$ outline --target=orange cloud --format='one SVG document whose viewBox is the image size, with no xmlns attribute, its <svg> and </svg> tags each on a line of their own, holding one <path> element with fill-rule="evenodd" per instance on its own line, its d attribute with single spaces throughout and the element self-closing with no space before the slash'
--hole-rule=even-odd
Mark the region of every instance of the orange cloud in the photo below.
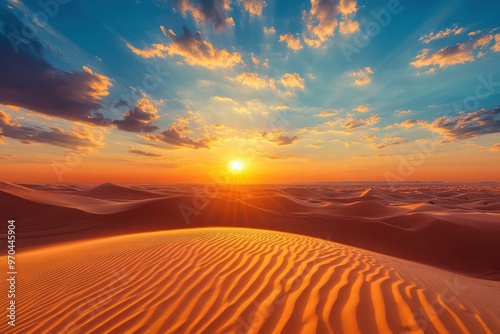
<svg viewBox="0 0 500 334">
<path fill-rule="evenodd" d="M 463 43 L 462 44 L 458 44 L 452 47 L 446 47 L 441 49 L 435 53 L 431 54 L 429 49 L 423 49 L 421 53 L 417 56 L 415 61 L 411 62 L 411 65 L 418 68 L 427 67 L 431 67 L 431 69 L 435 69 L 435 67 L 442 68 L 454 65 L 461 64 L 473 61 L 475 58 L 471 48 L 467 44 Z"/>
<path fill-rule="evenodd" d="M 497 143 L 495 144 L 490 147 L 490 151 L 496 152 L 500 151 L 500 143 Z"/>
<path fill-rule="evenodd" d="M 334 116 L 338 113 L 336 112 L 325 111 L 321 112 L 313 116 L 320 117 L 324 118 Z"/>
<path fill-rule="evenodd" d="M 427 68 L 426 73 L 433 73 L 436 69 L 471 62 L 478 58 L 484 56 L 487 51 L 486 47 L 493 41 L 496 43 L 491 49 L 496 52 L 500 50 L 500 46 L 497 47 L 497 39 L 494 35 L 486 34 L 485 35 L 474 37 L 465 43 L 460 43 L 453 46 L 443 48 L 434 53 L 433 53 L 427 48 L 422 50 L 420 54 L 416 56 L 416 60 L 410 63 L 413 66 L 419 68 Z"/>
<path fill-rule="evenodd" d="M 364 113 L 369 111 L 369 106 L 365 104 L 366 105 L 358 105 L 358 106 L 354 108 L 354 110 L 359 112 Z"/>
<path fill-rule="evenodd" d="M 262 90 L 268 88 L 275 89 L 275 80 L 271 78 L 271 79 L 265 76 L 262 76 L 256 73 L 249 72 L 245 72 L 240 74 L 235 78 L 229 78 L 230 80 L 241 83 L 247 86 L 257 90 Z"/>
<path fill-rule="evenodd" d="M 170 45 L 158 44 L 153 44 L 152 47 L 144 50 L 138 49 L 128 44 L 126 45 L 136 54 L 146 58 L 155 57 L 177 56 L 182 58 L 188 65 L 204 67 L 208 69 L 227 68 L 233 67 L 237 64 L 242 62 L 241 54 L 237 52 L 230 52 L 225 49 L 218 49 L 208 41 L 202 40 L 200 32 L 193 33 L 187 28 L 183 26 L 183 34 L 178 36 L 171 30 L 167 30 L 162 26 L 161 28 L 164 34 L 171 39 Z"/>
<path fill-rule="evenodd" d="M 304 40 L 307 45 L 313 47 L 319 47 L 331 37 L 333 36 L 336 28 L 339 27 L 339 32 L 342 34 L 351 34 L 359 29 L 359 23 L 348 18 L 357 12 L 357 2 L 353 0 L 327 1 L 317 0 L 311 0 L 311 8 L 305 17 L 308 36 L 304 36 Z M 339 22 L 337 18 L 339 15 L 343 17 L 344 20 L 339 26 Z"/>
<path fill-rule="evenodd" d="M 492 47 L 492 50 L 495 52 L 500 52 L 500 34 L 496 34 L 494 37 L 495 39 L 495 43 Z"/>
<path fill-rule="evenodd" d="M 374 73 L 371 67 L 365 67 L 365 68 L 355 72 L 348 73 L 348 75 L 354 78 L 355 79 L 353 83 L 353 84 L 357 86 L 361 86 L 369 84 L 372 80 L 370 76 Z"/>
<path fill-rule="evenodd" d="M 260 16 L 262 15 L 263 9 L 267 4 L 266 1 L 262 0 L 241 0 L 242 2 L 243 8 L 251 14 L 251 15 Z"/>
<path fill-rule="evenodd" d="M 280 82 L 284 87 L 293 89 L 297 88 L 303 90 L 305 89 L 305 82 L 303 78 L 297 73 L 286 73 L 281 77 Z"/>
<path fill-rule="evenodd" d="M 454 28 L 448 28 L 444 30 L 442 30 L 436 33 L 432 32 L 426 35 L 420 36 L 419 40 L 427 44 L 435 40 L 440 39 L 447 37 L 451 35 L 456 35 L 460 34 L 465 31 L 465 28 L 456 26 L 452 27 Z"/>
<path fill-rule="evenodd" d="M 359 29 L 359 22 L 355 21 L 347 20 L 348 21 L 344 21 L 340 22 L 339 27 L 339 32 L 343 35 L 349 35 L 354 33 L 358 31 Z"/>
<path fill-rule="evenodd" d="M 294 37 L 291 33 L 286 33 L 288 34 L 280 35 L 279 41 L 281 42 L 285 42 L 286 43 L 288 48 L 293 50 L 296 51 L 297 51 L 303 48 L 303 47 L 298 37 Z"/>
</svg>

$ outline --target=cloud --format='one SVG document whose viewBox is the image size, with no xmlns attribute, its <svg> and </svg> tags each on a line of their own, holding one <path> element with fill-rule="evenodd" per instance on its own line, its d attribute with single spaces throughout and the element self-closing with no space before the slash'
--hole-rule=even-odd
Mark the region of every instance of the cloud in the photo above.
<svg viewBox="0 0 500 334">
<path fill-rule="evenodd" d="M 393 113 L 397 116 L 401 116 L 408 115 L 412 113 L 412 110 L 408 109 L 409 110 L 397 110 Z"/>
<path fill-rule="evenodd" d="M 482 109 L 455 117 L 445 116 L 438 118 L 431 123 L 424 126 L 429 129 L 449 139 L 466 139 L 488 134 L 500 133 L 500 107 L 490 110 Z"/>
<path fill-rule="evenodd" d="M 213 96 L 212 99 L 221 102 L 230 102 L 228 103 L 239 104 L 236 101 L 229 97 L 221 96 L 215 95 L 217 96 Z"/>
<path fill-rule="evenodd" d="M 500 143 L 495 143 L 497 144 L 492 145 L 489 150 L 495 152 L 496 152 L 500 151 Z"/>
<path fill-rule="evenodd" d="M 244 72 L 235 77 L 228 77 L 229 80 L 235 82 L 240 83 L 246 86 L 256 90 L 272 89 L 273 90 L 277 88 L 276 85 L 277 81 L 275 79 L 264 76 L 257 73 L 249 72 Z M 295 73 L 285 73 L 279 80 L 279 82 L 284 88 L 289 89 L 305 89 L 305 81 L 299 74 Z"/>
<path fill-rule="evenodd" d="M 371 115 L 370 117 L 362 119 L 360 118 L 350 118 L 346 120 L 342 127 L 348 131 L 352 131 L 358 128 L 359 128 L 375 124 L 381 119 L 378 115 Z"/>
<path fill-rule="evenodd" d="M 492 50 L 495 52 L 500 52 L 500 34 L 495 34 L 494 36 L 495 40 L 495 44 L 492 46 Z"/>
<path fill-rule="evenodd" d="M 278 105 L 270 106 L 271 111 L 272 110 L 276 110 L 281 111 L 290 109 L 290 106 L 281 104 Z"/>
<path fill-rule="evenodd" d="M 234 25 L 234 20 L 227 15 L 230 10 L 230 0 L 174 0 L 179 11 L 185 16 L 189 12 L 199 26 L 203 25 L 208 22 L 213 24 L 216 31 L 220 31 L 226 27 Z M 253 2 L 251 1 L 243 1 L 246 2 Z"/>
<path fill-rule="evenodd" d="M 288 34 L 280 35 L 279 40 L 280 42 L 284 42 L 286 43 L 288 48 L 293 50 L 296 51 L 297 51 L 303 48 L 302 43 L 301 45 L 300 39 L 299 37 L 295 37 L 290 33 L 286 33 Z"/>
<path fill-rule="evenodd" d="M 265 131 L 261 132 L 262 137 L 263 137 L 270 142 L 275 143 L 280 146 L 289 145 L 293 144 L 294 143 L 299 140 L 299 136 L 287 136 L 283 134 L 283 131 L 279 130 L 274 130 L 272 131 Z"/>
<path fill-rule="evenodd" d="M 272 26 L 268 27 L 263 27 L 263 30 L 264 34 L 269 35 L 274 35 L 276 32 L 275 28 L 273 27 L 275 26 Z"/>
<path fill-rule="evenodd" d="M 174 146 L 179 147 L 189 147 L 195 149 L 205 148 L 209 148 L 210 143 L 216 139 L 214 138 L 202 138 L 198 140 L 194 140 L 186 136 L 185 133 L 190 133 L 191 131 L 187 124 L 188 120 L 181 118 L 160 134 L 149 135 L 145 138 L 149 140 L 161 141 Z"/>
<path fill-rule="evenodd" d="M 316 117 L 320 117 L 324 118 L 334 116 L 338 114 L 339 113 L 335 111 L 335 112 L 328 111 L 324 111 L 314 115 Z"/>
<path fill-rule="evenodd" d="M 432 32 L 426 35 L 420 36 L 419 40 L 427 44 L 435 40 L 445 38 L 449 36 L 456 35 L 458 35 L 465 31 L 466 29 L 462 27 L 459 27 L 455 25 L 453 28 L 448 28 L 444 30 L 442 30 L 436 33 Z M 471 33 L 468 34 L 471 35 Z"/>
<path fill-rule="evenodd" d="M 484 35 L 479 37 L 474 41 L 473 46 L 473 48 L 476 48 L 485 46 L 489 44 L 494 38 L 494 36 L 492 35 Z"/>
<path fill-rule="evenodd" d="M 257 90 L 261 90 L 269 88 L 275 89 L 275 80 L 269 78 L 265 76 L 262 76 L 256 73 L 249 72 L 245 72 L 240 74 L 234 78 L 229 77 L 229 80 L 243 84 L 249 87 Z"/>
<path fill-rule="evenodd" d="M 288 88 L 293 89 L 297 88 L 303 90 L 305 89 L 305 82 L 303 78 L 297 73 L 286 73 L 281 77 L 280 82 L 284 87 Z"/>
<path fill-rule="evenodd" d="M 410 63 L 411 65 L 418 68 L 425 67 L 430 67 L 435 69 L 435 67 L 443 68 L 454 65 L 467 63 L 473 61 L 475 58 L 471 48 L 469 48 L 467 44 L 461 43 L 463 44 L 458 44 L 452 47 L 445 47 L 434 53 L 431 53 L 429 49 L 423 49 L 419 55 L 417 55 L 416 60 Z"/>
<path fill-rule="evenodd" d="M 167 56 L 172 57 L 177 56 L 182 58 L 189 66 L 198 66 L 213 70 L 220 68 L 231 68 L 242 62 L 241 54 L 237 52 L 230 52 L 225 49 L 218 49 L 208 41 L 202 40 L 200 32 L 192 33 L 188 28 L 184 26 L 182 35 L 178 36 L 171 30 L 167 30 L 162 26 L 161 28 L 163 32 L 171 41 L 169 45 L 159 44 L 153 44 L 149 49 L 139 49 L 129 44 L 127 44 L 131 51 L 138 55 L 146 58 L 155 57 L 160 57 L 164 58 Z"/>
<path fill-rule="evenodd" d="M 134 107 L 123 115 L 123 120 L 114 120 L 113 122 L 117 127 L 118 129 L 129 132 L 135 132 L 139 133 L 142 132 L 149 133 L 155 131 L 159 129 L 158 127 L 152 124 L 158 117 L 158 111 L 152 103 L 149 98 L 143 97 L 139 99 Z"/>
<path fill-rule="evenodd" d="M 129 145 L 129 152 L 135 154 L 148 157 L 162 157 L 162 155 L 149 152 L 144 151 L 136 148 L 134 147 L 130 147 Z"/>
<path fill-rule="evenodd" d="M 371 142 L 376 140 L 378 136 L 370 134 L 366 134 L 361 137 L 360 136 L 360 141 L 369 141 Z"/>
<path fill-rule="evenodd" d="M 386 126 L 385 129 L 391 129 L 396 127 L 403 128 L 411 128 L 418 125 L 423 125 L 428 123 L 426 121 L 418 120 L 414 120 L 410 119 L 399 123 L 395 123 L 391 125 Z"/>
<path fill-rule="evenodd" d="M 99 73 L 95 73 L 87 67 L 75 72 L 67 72 L 53 67 L 44 57 L 45 47 L 36 38 L 25 39 L 14 47 L 9 40 L 9 34 L 16 33 L 18 29 L 28 29 L 13 14 L 1 12 L 1 24 L 4 28 L 0 30 L 0 57 L 2 65 L 0 65 L 0 103 L 28 109 L 35 112 L 72 121 L 104 126 L 109 125 L 110 120 L 104 117 L 98 110 L 102 108 L 101 102 L 103 97 L 109 94 L 108 88 L 112 85 L 109 78 Z"/>
<path fill-rule="evenodd" d="M 390 147 L 395 145 L 399 145 L 404 143 L 407 141 L 406 140 L 400 137 L 395 136 L 391 135 L 386 135 L 382 141 L 383 142 L 377 143 L 373 143 L 369 145 L 374 149 L 378 150 Z"/>
<path fill-rule="evenodd" d="M 304 40 L 307 45 L 311 47 L 319 47 L 335 34 L 335 28 L 339 27 L 339 31 L 342 34 L 351 34 L 359 29 L 359 23 L 350 19 L 357 11 L 357 2 L 354 0 L 311 0 L 311 9 L 304 15 L 307 31 L 307 35 L 304 36 Z M 339 19 L 343 20 L 339 26 Z"/>
<path fill-rule="evenodd" d="M 369 111 L 369 106 L 365 104 L 363 105 L 358 105 L 358 106 L 354 108 L 354 110 L 359 112 L 364 113 Z"/>
<path fill-rule="evenodd" d="M 250 13 L 252 15 L 257 16 L 261 16 L 263 11 L 263 8 L 267 5 L 266 1 L 262 0 L 241 0 L 244 9 Z"/>
<path fill-rule="evenodd" d="M 370 76 L 374 73 L 371 67 L 365 67 L 365 68 L 358 71 L 348 73 L 349 76 L 354 78 L 355 79 L 353 83 L 354 85 L 359 86 L 363 86 L 369 84 L 372 80 Z"/>
<path fill-rule="evenodd" d="M 339 23 L 339 32 L 343 35 L 349 35 L 354 33 L 358 31 L 359 29 L 359 22 L 355 21 L 344 21 Z"/>
<path fill-rule="evenodd" d="M 91 131 L 89 128 L 72 126 L 70 131 L 65 131 L 59 128 L 51 127 L 49 132 L 38 127 L 31 127 L 23 126 L 13 121 L 10 115 L 0 109 L 0 137 L 6 137 L 18 140 L 25 144 L 43 143 L 80 151 L 86 151 L 93 148 L 102 147 L 103 145 L 102 141 L 104 137 L 101 131 L 95 129 Z"/>
<path fill-rule="evenodd" d="M 471 62 L 478 58 L 482 57 L 487 51 L 486 47 L 493 41 L 496 41 L 495 36 L 486 34 L 487 35 L 475 36 L 467 42 L 445 47 L 433 53 L 430 49 L 426 48 L 421 51 L 416 57 L 415 61 L 409 63 L 416 68 L 427 68 L 426 73 L 432 73 L 439 68 L 447 68 L 445 67 Z M 495 51 L 495 45 L 493 45 L 491 49 Z"/>
</svg>

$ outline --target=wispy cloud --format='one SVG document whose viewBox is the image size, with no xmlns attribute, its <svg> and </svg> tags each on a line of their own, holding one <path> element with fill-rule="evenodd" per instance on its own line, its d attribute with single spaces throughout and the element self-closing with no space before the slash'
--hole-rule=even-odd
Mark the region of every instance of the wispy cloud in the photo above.
<svg viewBox="0 0 500 334">
<path fill-rule="evenodd" d="M 440 117 L 425 126 L 431 130 L 440 134 L 449 139 L 455 140 L 472 138 L 487 134 L 500 133 L 500 108 L 496 108 L 490 110 L 482 109 L 455 117 L 446 116 Z"/>
<path fill-rule="evenodd" d="M 432 32 L 428 34 L 424 35 L 419 38 L 420 41 L 427 44 L 435 40 L 445 38 L 449 36 L 458 35 L 464 32 L 466 29 L 462 27 L 455 25 L 454 27 L 445 29 L 437 32 Z"/>
<path fill-rule="evenodd" d="M 129 152 L 133 154 L 149 157 L 162 157 L 162 155 L 161 154 L 157 154 L 141 150 L 137 148 L 129 146 Z"/>
<path fill-rule="evenodd" d="M 39 127 L 33 127 L 23 126 L 14 121 L 11 116 L 4 111 L 0 109 L 0 137 L 6 137 L 18 140 L 25 144 L 42 143 L 67 148 L 72 150 L 84 152 L 94 148 L 102 147 L 104 136 L 102 132 L 96 129 L 90 129 L 87 127 L 80 127 L 72 126 L 70 131 L 66 131 L 52 126 L 49 131 L 43 129 Z"/>
</svg>

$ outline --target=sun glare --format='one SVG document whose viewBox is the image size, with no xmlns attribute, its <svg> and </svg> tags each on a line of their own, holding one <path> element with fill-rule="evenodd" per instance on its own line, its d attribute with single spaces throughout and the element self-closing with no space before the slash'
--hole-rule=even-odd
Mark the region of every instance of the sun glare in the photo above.
<svg viewBox="0 0 500 334">
<path fill-rule="evenodd" d="M 245 167 L 243 162 L 235 160 L 236 161 L 231 161 L 229 165 L 229 169 L 233 172 L 241 172 L 244 168 Z"/>
</svg>

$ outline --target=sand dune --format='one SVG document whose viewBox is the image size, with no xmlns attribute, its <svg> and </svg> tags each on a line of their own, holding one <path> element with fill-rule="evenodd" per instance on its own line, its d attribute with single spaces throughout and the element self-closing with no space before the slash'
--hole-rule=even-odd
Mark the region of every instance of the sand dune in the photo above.
<svg viewBox="0 0 500 334">
<path fill-rule="evenodd" d="M 442 270 L 319 239 L 284 233 L 251 229 L 205 228 L 129 235 L 47 247 L 23 253 L 19 257 L 24 266 L 18 277 L 20 281 L 17 333 L 334 333 L 496 333 L 500 327 L 500 283 L 457 276 Z M 0 322 L 0 332 L 9 333 L 5 322 Z"/>
<path fill-rule="evenodd" d="M 13 184 L 0 183 L 0 200 L 8 209 L 8 218 L 17 218 L 19 235 L 18 246 L 24 249 L 78 240 L 163 230 L 216 226 L 256 228 L 294 233 L 326 239 L 432 265 L 481 278 L 500 280 L 500 259 L 495 255 L 500 253 L 500 214 L 494 210 L 500 203 L 498 188 L 476 186 L 460 187 L 441 185 L 432 187 L 420 185 L 402 186 L 396 190 L 355 185 L 343 186 L 304 186 L 302 193 L 300 187 L 256 186 L 220 187 L 216 193 L 204 194 L 203 187 L 189 186 L 150 186 L 143 191 L 138 187 L 133 188 L 107 184 L 71 192 L 53 190 L 65 187 L 25 187 Z M 474 208 L 482 205 L 486 206 L 486 211 Z M 156 197 L 162 192 L 163 197 L 148 198 L 152 193 Z M 474 199 L 465 201 L 464 194 Z M 116 201 L 100 199 L 113 197 Z M 89 193 L 98 198 L 88 197 Z M 481 200 L 488 204 L 479 204 Z"/>
<path fill-rule="evenodd" d="M 139 189 L 135 189 L 130 187 L 117 185 L 110 183 L 105 183 L 94 187 L 88 190 L 82 191 L 78 193 L 79 195 L 101 199 L 110 200 L 139 200 L 153 198 L 159 198 L 164 196 L 159 194 L 149 191 Z"/>
</svg>

